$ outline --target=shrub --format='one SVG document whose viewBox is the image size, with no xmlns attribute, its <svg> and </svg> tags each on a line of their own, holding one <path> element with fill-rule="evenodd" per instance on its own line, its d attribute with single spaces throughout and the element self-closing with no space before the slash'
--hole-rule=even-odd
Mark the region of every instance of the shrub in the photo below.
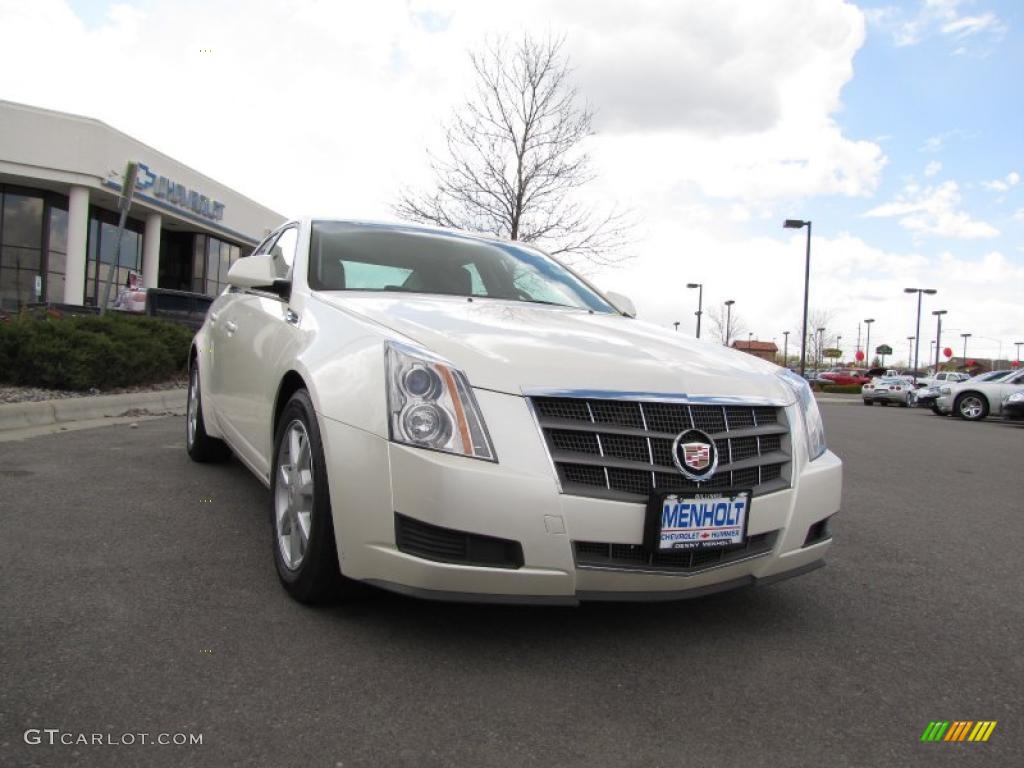
<svg viewBox="0 0 1024 768">
<path fill-rule="evenodd" d="M 105 389 L 164 381 L 185 372 L 193 332 L 188 328 L 155 318 L 109 314 L 102 316 L 39 316 L 23 313 L 0 324 L 0 381 L 12 384 L 70 390 Z"/>
<path fill-rule="evenodd" d="M 820 386 L 820 390 L 825 393 L 840 394 L 860 394 L 862 389 L 862 385 L 858 384 L 837 385 L 833 384 L 829 384 Z"/>
</svg>

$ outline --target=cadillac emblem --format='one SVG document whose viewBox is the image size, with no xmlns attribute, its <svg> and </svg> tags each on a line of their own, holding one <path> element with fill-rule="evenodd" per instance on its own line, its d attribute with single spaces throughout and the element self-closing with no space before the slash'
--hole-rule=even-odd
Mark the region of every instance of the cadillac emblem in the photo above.
<svg viewBox="0 0 1024 768">
<path fill-rule="evenodd" d="M 716 470 L 718 462 L 718 453 L 714 442 L 708 434 L 700 430 L 690 429 L 679 434 L 675 439 L 672 453 L 674 462 L 678 469 L 688 478 L 697 482 L 707 481 Z"/>
</svg>

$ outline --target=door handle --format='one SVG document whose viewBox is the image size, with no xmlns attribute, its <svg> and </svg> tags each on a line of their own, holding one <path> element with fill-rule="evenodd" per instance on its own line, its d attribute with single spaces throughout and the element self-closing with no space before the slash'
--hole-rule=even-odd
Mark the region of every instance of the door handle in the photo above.
<svg viewBox="0 0 1024 768">
<path fill-rule="evenodd" d="M 289 308 L 285 314 L 285 321 L 291 324 L 297 325 L 300 319 L 298 314 Z"/>
<path fill-rule="evenodd" d="M 209 319 L 210 317 L 211 324 L 215 323 L 218 317 L 218 313 L 214 312 L 210 312 L 209 315 Z"/>
<path fill-rule="evenodd" d="M 237 329 L 237 325 L 234 321 L 228 320 L 225 324 L 226 329 L 229 334 L 233 334 Z"/>
</svg>

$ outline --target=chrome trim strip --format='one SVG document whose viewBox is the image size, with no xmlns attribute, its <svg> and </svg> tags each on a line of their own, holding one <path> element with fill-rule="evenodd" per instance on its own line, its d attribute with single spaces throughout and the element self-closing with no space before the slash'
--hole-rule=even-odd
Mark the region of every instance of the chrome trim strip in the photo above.
<svg viewBox="0 0 1024 768">
<path fill-rule="evenodd" d="M 545 435 L 543 429 L 540 425 L 539 417 L 535 409 L 533 402 L 530 398 L 525 398 L 525 401 L 532 418 L 545 454 L 548 459 L 552 470 L 555 487 L 558 494 L 564 493 L 555 461 L 554 460 Z"/>
<path fill-rule="evenodd" d="M 675 570 L 665 570 L 654 567 L 637 566 L 627 567 L 583 564 L 575 563 L 576 569 L 581 570 L 608 571 L 620 573 L 639 573 L 644 574 L 667 575 L 685 578 L 703 574 L 708 572 L 741 564 L 773 554 L 776 547 L 774 546 L 768 550 L 724 563 L 712 565 L 698 570 L 683 571 Z"/>
<path fill-rule="evenodd" d="M 595 430 L 594 434 L 598 445 L 600 458 L 604 458 L 603 444 L 602 446 L 599 432 Z M 586 405 L 591 424 L 596 426 L 596 421 L 593 414 L 592 407 L 588 401 Z M 606 489 L 611 491 L 610 482 L 610 478 L 607 466 L 602 467 L 604 473 L 606 484 Z M 548 446 L 549 456 L 552 452 L 550 446 Z"/>
<path fill-rule="evenodd" d="M 653 457 L 653 453 L 652 444 L 649 432 L 650 432 L 647 422 L 642 401 L 638 405 L 644 430 L 647 434 L 645 436 L 651 469 L 652 490 L 657 488 L 655 464 Z"/>
<path fill-rule="evenodd" d="M 525 397 L 559 397 L 589 399 L 666 402 L 693 404 L 763 406 L 786 407 L 796 403 L 796 400 L 788 401 L 776 398 L 748 395 L 721 395 L 670 393 L 654 393 L 638 391 L 600 390 L 568 389 L 536 387 L 523 387 L 521 391 Z"/>
</svg>

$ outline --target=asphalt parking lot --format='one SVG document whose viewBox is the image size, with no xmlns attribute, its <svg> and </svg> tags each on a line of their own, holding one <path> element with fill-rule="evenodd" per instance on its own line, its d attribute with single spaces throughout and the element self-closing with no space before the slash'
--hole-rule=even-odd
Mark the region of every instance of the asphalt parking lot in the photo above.
<svg viewBox="0 0 1024 768">
<path fill-rule="evenodd" d="M 0 765 L 417 766 L 1024 766 L 1021 558 L 1024 524 L 1021 478 L 1024 430 L 1001 422 L 970 424 L 917 410 L 824 406 L 830 445 L 846 462 L 844 503 L 828 568 L 782 584 L 667 605 L 598 604 L 569 609 L 443 605 L 375 593 L 351 605 L 312 610 L 293 603 L 278 585 L 271 560 L 267 493 L 238 463 L 198 467 L 184 455 L 182 419 L 165 419 L 0 443 L 2 685 L 0 689 Z M 67 733 L 202 733 L 202 745 L 26 745 L 25 730 L 48 728 Z M 920 743 L 925 726 L 934 720 L 998 720 L 989 743 Z"/>
</svg>

